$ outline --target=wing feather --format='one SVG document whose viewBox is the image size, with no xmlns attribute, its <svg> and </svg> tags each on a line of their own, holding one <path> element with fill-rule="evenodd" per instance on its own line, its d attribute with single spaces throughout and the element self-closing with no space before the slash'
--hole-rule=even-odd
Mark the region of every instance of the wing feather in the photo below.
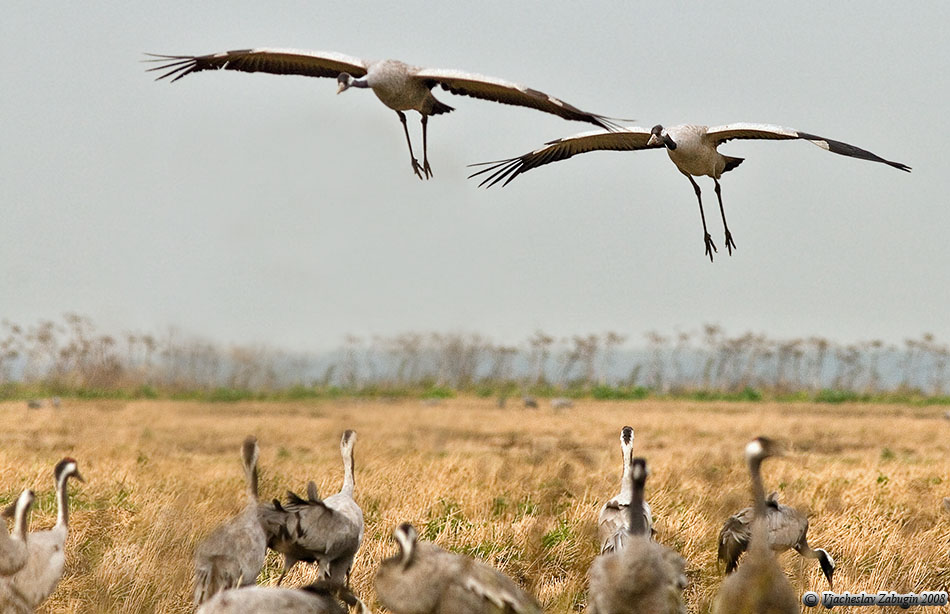
<svg viewBox="0 0 950 614">
<path fill-rule="evenodd" d="M 552 141 L 534 151 L 516 158 L 476 164 L 471 166 L 487 165 L 487 168 L 472 174 L 471 178 L 487 173 L 490 174 L 478 185 L 490 187 L 501 181 L 506 185 L 522 173 L 546 164 L 567 159 L 576 155 L 599 150 L 632 151 L 645 149 L 662 148 L 662 143 L 651 145 L 647 144 L 651 134 L 648 130 L 637 127 L 630 127 L 611 132 L 599 131 L 584 133 Z"/>
<path fill-rule="evenodd" d="M 587 122 L 608 130 L 622 129 L 612 118 L 584 111 L 562 100 L 531 88 L 497 78 L 454 70 L 438 69 L 423 69 L 416 72 L 415 77 L 433 85 L 437 83 L 444 89 L 452 93 L 506 104 L 526 107 L 553 114 L 568 120 Z"/>
<path fill-rule="evenodd" d="M 735 139 L 757 139 L 780 140 L 797 139 L 806 140 L 826 150 L 837 154 L 886 164 L 910 173 L 911 167 L 899 162 L 889 161 L 873 153 L 850 144 L 776 125 L 747 123 L 736 123 L 722 126 L 712 127 L 707 130 L 707 136 L 713 138 L 716 144 Z"/>
<path fill-rule="evenodd" d="M 172 82 L 194 72 L 222 69 L 249 72 L 263 72 L 273 74 L 336 78 L 339 74 L 346 72 L 358 78 L 366 75 L 367 69 L 363 60 L 334 52 L 310 51 L 287 49 L 258 48 L 252 49 L 236 50 L 200 56 L 146 54 L 153 58 L 145 61 L 161 63 L 147 71 L 163 71 L 156 80 L 172 77 Z"/>
</svg>

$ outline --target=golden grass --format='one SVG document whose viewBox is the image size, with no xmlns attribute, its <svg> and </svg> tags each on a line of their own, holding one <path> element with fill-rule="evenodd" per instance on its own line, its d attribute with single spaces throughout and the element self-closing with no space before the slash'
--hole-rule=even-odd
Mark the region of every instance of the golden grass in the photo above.
<svg viewBox="0 0 950 614">
<path fill-rule="evenodd" d="M 217 523 L 240 508 L 242 488 L 239 449 L 244 435 L 257 434 L 261 447 L 261 496 L 268 499 L 315 480 L 322 495 L 337 492 L 343 475 L 337 443 L 344 428 L 356 429 L 357 497 L 368 523 L 352 579 L 355 590 L 377 608 L 372 580 L 378 561 L 396 552 L 390 533 L 398 522 L 413 521 L 421 535 L 447 548 L 474 554 L 501 569 L 538 595 L 547 612 L 566 612 L 584 609 L 587 570 L 596 552 L 596 520 L 601 504 L 619 490 L 619 428 L 628 423 L 636 429 L 635 454 L 647 458 L 652 472 L 646 490 L 657 520 L 658 539 L 679 551 L 688 562 L 690 583 L 686 597 L 691 612 L 707 612 L 723 576 L 716 563 L 716 538 L 724 518 L 750 502 L 747 473 L 741 454 L 745 441 L 762 433 L 785 441 L 791 454 L 765 464 L 766 489 L 780 491 L 781 500 L 810 513 L 810 543 L 827 548 L 837 560 L 836 590 L 945 590 L 950 584 L 950 516 L 941 510 L 941 498 L 950 494 L 950 428 L 937 409 L 898 406 L 663 402 L 579 402 L 569 411 L 497 409 L 491 399 L 457 399 L 432 407 L 417 402 L 303 402 L 216 404 L 156 401 L 64 402 L 64 408 L 27 411 L 23 403 L 0 403 L 0 500 L 10 502 L 27 485 L 39 493 L 31 528 L 46 528 L 56 522 L 51 468 L 63 455 L 76 457 L 87 484 L 71 483 L 72 510 L 66 576 L 41 613 L 189 613 L 190 579 L 194 547 Z M 781 559 L 797 591 L 825 589 L 818 566 L 791 553 Z M 287 585 L 303 584 L 315 574 L 303 563 L 287 578 Z M 280 561 L 271 553 L 260 581 L 275 583 Z"/>
</svg>

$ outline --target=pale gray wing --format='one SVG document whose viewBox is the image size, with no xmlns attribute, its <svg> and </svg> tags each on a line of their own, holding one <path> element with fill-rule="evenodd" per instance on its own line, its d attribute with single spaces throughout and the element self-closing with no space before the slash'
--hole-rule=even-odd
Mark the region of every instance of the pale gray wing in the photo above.
<svg viewBox="0 0 950 614">
<path fill-rule="evenodd" d="M 579 154 L 600 150 L 631 151 L 665 147 L 662 143 L 647 145 L 652 133 L 648 130 L 637 127 L 630 127 L 611 132 L 599 131 L 584 133 L 551 141 L 535 151 L 511 159 L 475 164 L 470 166 L 486 166 L 488 167 L 469 176 L 469 179 L 486 173 L 490 174 L 478 185 L 490 187 L 503 180 L 505 186 L 522 173 L 547 164 L 564 160 Z"/>
<path fill-rule="evenodd" d="M 807 531 L 808 521 L 806 517 L 793 507 L 777 503 L 768 507 L 767 522 L 769 533 L 769 543 L 775 550 L 793 548 L 803 537 Z"/>
<path fill-rule="evenodd" d="M 363 60 L 333 52 L 259 48 L 230 51 L 200 56 L 146 54 L 153 58 L 145 61 L 161 63 L 147 71 L 164 71 L 156 80 L 172 77 L 171 81 L 175 81 L 193 72 L 222 69 L 249 72 L 262 72 L 283 75 L 296 75 L 335 78 L 345 72 L 359 78 L 366 74 L 367 68 Z"/>
<path fill-rule="evenodd" d="M 414 77 L 426 83 L 431 88 L 437 83 L 444 89 L 453 93 L 506 104 L 531 108 L 558 116 L 568 120 L 587 122 L 609 130 L 622 128 L 610 118 L 584 111 L 564 101 L 537 90 L 497 78 L 455 70 L 437 69 L 421 69 L 415 73 Z"/>
<path fill-rule="evenodd" d="M 868 151 L 846 143 L 776 125 L 748 123 L 735 123 L 722 126 L 712 127 L 707 130 L 707 136 L 713 139 L 717 145 L 728 140 L 739 139 L 787 140 L 794 139 L 806 140 L 826 150 L 837 154 L 865 160 L 883 163 L 910 173 L 911 168 L 903 163 L 890 161 Z"/>
<path fill-rule="evenodd" d="M 751 535 L 751 525 L 754 515 L 754 509 L 750 507 L 743 509 L 729 518 L 724 524 L 719 535 L 717 559 L 725 564 L 726 573 L 730 573 L 736 569 L 739 557 L 747 549 Z"/>
</svg>

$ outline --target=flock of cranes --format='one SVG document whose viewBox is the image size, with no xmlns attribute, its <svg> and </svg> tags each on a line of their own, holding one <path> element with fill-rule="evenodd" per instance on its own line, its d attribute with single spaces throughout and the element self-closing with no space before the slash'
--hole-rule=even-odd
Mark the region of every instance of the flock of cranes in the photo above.
<svg viewBox="0 0 950 614">
<path fill-rule="evenodd" d="M 354 498 L 356 487 L 354 453 L 356 431 L 346 430 L 339 443 L 345 475 L 339 493 L 321 499 L 314 481 L 307 484 L 306 499 L 289 490 L 284 501 L 260 502 L 258 495 L 258 441 L 247 436 L 240 449 L 245 480 L 244 505 L 240 512 L 214 529 L 198 544 L 194 555 L 193 600 L 198 614 L 343 614 L 353 607 L 360 614 L 372 612 L 350 588 L 350 574 L 365 531 L 362 511 Z M 603 504 L 598 523 L 600 551 L 589 567 L 588 613 L 593 614 L 685 614 L 686 562 L 679 553 L 657 541 L 645 488 L 648 475 L 646 459 L 633 456 L 634 429 L 625 425 L 620 434 L 622 461 L 620 493 Z M 754 505 L 728 518 L 719 536 L 719 556 L 727 574 L 713 607 L 713 613 L 775 612 L 780 614 L 798 612 L 798 599 L 773 553 L 794 547 L 804 557 L 817 558 L 830 586 L 835 563 L 826 551 L 807 546 L 807 519 L 795 509 L 779 504 L 774 494 L 766 498 L 760 469 L 764 459 L 782 454 L 777 443 L 761 436 L 747 444 L 745 452 L 751 479 Z M 402 522 L 393 531 L 397 554 L 380 562 L 374 578 L 378 602 L 393 614 L 542 614 L 538 600 L 509 577 L 484 563 L 421 540 L 413 525 Z M 67 481 L 72 477 L 82 481 L 76 460 L 65 457 L 54 469 L 58 510 L 57 524 L 49 531 L 28 532 L 27 519 L 35 494 L 27 488 L 2 514 L 15 520 L 11 535 L 0 528 L 0 613 L 32 613 L 54 590 L 63 574 L 68 521 Z M 283 556 L 283 570 L 275 586 L 256 585 L 269 548 Z M 281 586 L 286 574 L 300 561 L 316 565 L 317 581 L 297 588 Z"/>
<path fill-rule="evenodd" d="M 249 436 L 242 449 L 248 496 L 245 510 L 211 533 L 199 546 L 195 564 L 195 600 L 199 614 L 261 614 L 267 612 L 290 614 L 343 612 L 348 605 L 365 614 L 371 610 L 349 589 L 349 574 L 364 533 L 363 515 L 353 497 L 355 488 L 353 449 L 357 433 L 347 430 L 340 441 L 345 478 L 340 492 L 321 500 L 313 482 L 308 483 L 306 500 L 289 490 L 285 502 L 258 503 L 256 487 L 257 441 Z M 657 541 L 645 489 L 648 472 L 645 459 L 633 456 L 634 429 L 626 425 L 621 431 L 622 474 L 619 494 L 605 503 L 599 515 L 598 531 L 601 548 L 589 569 L 588 613 L 593 614 L 685 614 L 686 562 L 677 552 Z M 798 598 L 773 554 L 792 547 L 805 557 L 818 559 L 830 586 L 835 563 L 824 549 L 811 550 L 806 541 L 807 521 L 799 511 L 765 497 L 760 465 L 767 458 L 782 454 L 777 443 L 761 436 L 746 444 L 745 454 L 750 473 L 754 505 L 728 518 L 719 536 L 719 556 L 727 575 L 714 604 L 714 613 L 774 612 L 781 614 L 799 612 Z M 466 556 L 446 551 L 433 543 L 420 541 L 415 527 L 403 522 L 393 531 L 398 553 L 380 563 L 374 579 L 379 604 L 395 614 L 539 614 L 543 611 L 537 599 L 498 570 Z M 284 556 L 284 569 L 275 587 L 254 586 L 266 552 L 265 544 Z M 280 588 L 284 575 L 300 560 L 318 565 L 318 581 L 302 588 Z M 232 575 L 212 571 L 216 566 Z M 221 541 L 226 531 L 231 541 Z M 208 577 L 221 579 L 212 585 Z"/>
<path fill-rule="evenodd" d="M 170 78 L 173 82 L 191 73 L 209 70 L 229 70 L 315 77 L 336 78 L 339 94 L 352 87 L 371 89 L 383 104 L 396 112 L 403 126 L 409 150 L 412 170 L 421 179 L 432 178 L 427 152 L 427 129 L 429 116 L 451 112 L 453 108 L 435 98 L 431 91 L 437 86 L 452 93 L 532 109 L 597 126 L 600 130 L 550 141 L 540 148 L 517 157 L 472 165 L 487 165 L 469 177 L 486 176 L 480 185 L 508 184 L 520 174 L 540 166 L 596 150 L 629 151 L 664 148 L 677 169 L 688 178 L 698 199 L 704 235 L 705 253 L 711 260 L 718 250 L 707 227 L 700 188 L 693 177 L 707 176 L 713 179 L 725 233 L 724 244 L 730 255 L 736 245 L 726 222 L 719 180 L 723 174 L 737 167 L 744 158 L 725 156 L 716 151 L 719 145 L 732 139 L 806 140 L 832 153 L 885 164 L 909 173 L 910 166 L 889 160 L 850 144 L 800 131 L 770 124 L 738 123 L 709 128 L 701 125 L 655 126 L 651 129 L 624 126 L 619 122 L 632 122 L 584 111 L 560 99 L 528 87 L 496 78 L 454 70 L 421 68 L 396 60 L 368 61 L 335 52 L 260 48 L 229 51 L 198 56 L 148 54 L 158 65 L 147 70 L 160 72 L 158 79 Z M 421 116 L 423 160 L 420 164 L 413 151 L 404 111 L 416 110 Z"/>
<path fill-rule="evenodd" d="M 289 490 L 284 501 L 260 502 L 258 495 L 258 441 L 249 435 L 240 448 L 245 481 L 243 509 L 209 533 L 197 546 L 194 557 L 193 598 L 198 614 L 343 614 L 349 606 L 364 614 L 371 611 L 350 588 L 350 574 L 365 531 L 362 511 L 355 499 L 355 431 L 346 430 L 339 443 L 345 476 L 339 492 L 321 499 L 314 481 L 307 484 L 306 499 Z M 677 552 L 658 542 L 645 492 L 648 473 L 646 459 L 633 456 L 634 429 L 626 425 L 620 432 L 622 471 L 619 494 L 604 503 L 598 519 L 599 552 L 589 569 L 588 611 L 592 614 L 685 614 L 686 562 Z M 745 453 L 752 485 L 753 505 L 727 519 L 719 535 L 719 558 L 727 574 L 714 604 L 713 613 L 799 612 L 798 600 L 774 553 L 793 548 L 805 558 L 817 559 L 829 585 L 833 586 L 834 559 L 825 550 L 810 548 L 806 538 L 808 522 L 802 513 L 778 502 L 775 493 L 766 498 L 761 472 L 762 461 L 782 453 L 776 442 L 761 436 L 746 444 Z M 538 600 L 501 572 L 483 563 L 420 540 L 415 527 L 403 522 L 393 531 L 398 553 L 380 563 L 374 579 L 379 604 L 395 614 L 541 614 Z M 14 521 L 12 534 L 0 528 L 0 612 L 15 614 L 33 612 L 55 589 L 63 575 L 69 512 L 67 485 L 70 477 L 84 482 L 75 459 L 65 458 L 54 467 L 58 516 L 51 530 L 28 532 L 27 519 L 35 494 L 28 488 L 2 514 Z M 317 581 L 300 588 L 281 587 L 286 575 L 299 561 L 316 565 Z M 283 556 L 283 570 L 275 586 L 256 585 L 269 548 Z"/>
</svg>

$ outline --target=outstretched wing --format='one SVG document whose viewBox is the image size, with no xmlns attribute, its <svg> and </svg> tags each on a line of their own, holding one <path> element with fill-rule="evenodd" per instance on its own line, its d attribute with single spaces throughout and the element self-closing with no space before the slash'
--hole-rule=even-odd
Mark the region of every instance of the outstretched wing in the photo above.
<svg viewBox="0 0 950 614">
<path fill-rule="evenodd" d="M 651 135 L 650 131 L 637 127 L 629 127 L 617 131 L 609 132 L 600 131 L 584 133 L 552 141 L 534 151 L 516 158 L 470 165 L 488 167 L 469 176 L 471 178 L 487 173 L 490 174 L 478 185 L 490 187 L 503 180 L 505 186 L 522 173 L 543 165 L 564 160 L 579 154 L 601 150 L 630 151 L 665 147 L 662 143 L 651 145 L 647 144 Z"/>
<path fill-rule="evenodd" d="M 735 123 L 722 126 L 712 127 L 707 130 L 707 136 L 713 139 L 717 144 L 734 139 L 756 139 L 779 140 L 799 139 L 806 140 L 830 152 L 846 156 L 883 163 L 910 173 L 911 168 L 903 163 L 890 161 L 868 151 L 846 143 L 784 127 L 766 124 L 742 123 Z"/>
<path fill-rule="evenodd" d="M 161 63 L 147 71 L 163 71 L 157 80 L 173 77 L 170 81 L 175 81 L 191 73 L 207 70 L 234 70 L 246 72 L 261 72 L 284 75 L 295 75 L 336 78 L 339 74 L 346 72 L 356 77 L 364 76 L 368 70 L 363 60 L 334 52 L 260 48 L 254 49 L 237 50 L 200 56 L 146 54 L 153 58 L 145 61 Z"/>
<path fill-rule="evenodd" d="M 568 120 L 587 122 L 608 130 L 622 129 L 612 118 L 584 111 L 564 101 L 537 90 L 492 77 L 454 70 L 436 69 L 421 69 L 415 74 L 415 78 L 424 81 L 431 87 L 437 83 L 444 89 L 458 95 L 463 95 L 501 103 L 532 108 L 544 112 L 556 115 Z"/>
</svg>

